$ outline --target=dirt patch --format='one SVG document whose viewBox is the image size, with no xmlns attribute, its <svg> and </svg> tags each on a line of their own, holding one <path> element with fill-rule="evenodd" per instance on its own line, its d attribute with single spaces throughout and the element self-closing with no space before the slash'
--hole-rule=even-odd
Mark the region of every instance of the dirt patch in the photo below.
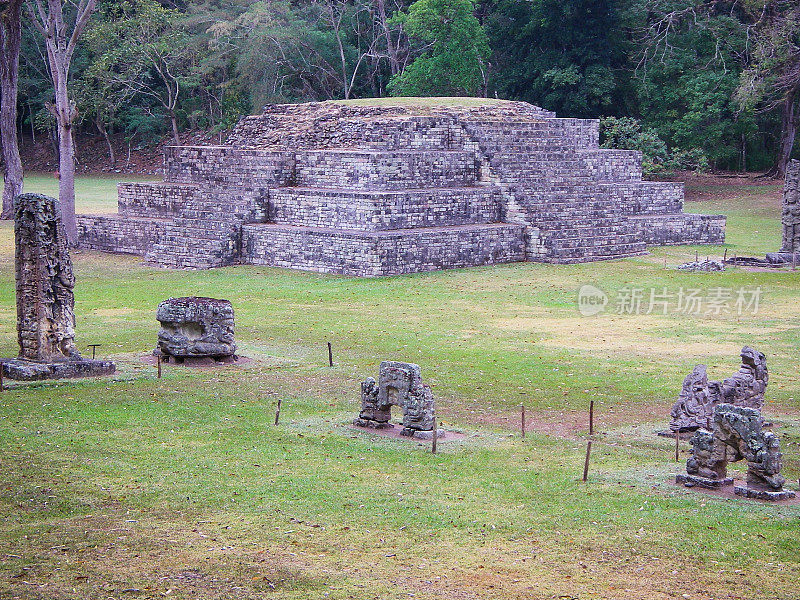
<svg viewBox="0 0 800 600">
<path fill-rule="evenodd" d="M 666 482 L 677 488 L 681 488 L 690 492 L 730 499 L 747 500 L 770 505 L 800 505 L 800 495 L 793 498 L 784 500 L 774 501 L 761 500 L 739 496 L 734 493 L 734 487 L 737 485 L 744 485 L 745 481 L 734 479 L 734 484 L 715 489 L 708 489 L 697 486 L 691 487 L 687 487 L 682 484 L 675 482 L 674 477 Z"/>
<path fill-rule="evenodd" d="M 226 361 L 216 361 L 210 358 L 206 359 L 189 359 L 182 363 L 168 362 L 162 362 L 162 368 L 173 368 L 171 367 L 198 369 L 211 369 L 229 366 L 242 366 L 251 364 L 256 361 L 251 358 L 243 356 L 237 356 L 234 360 Z M 151 354 L 140 356 L 139 361 L 149 365 L 157 366 L 157 357 Z"/>
<path fill-rule="evenodd" d="M 427 445 L 432 442 L 429 440 L 423 440 L 406 436 L 400 434 L 402 427 L 392 424 L 392 428 L 377 429 L 358 427 L 354 425 L 348 425 L 347 429 L 361 434 L 374 435 Z M 463 433 L 445 429 L 445 436 L 439 438 L 439 443 L 464 439 L 468 436 Z"/>
</svg>

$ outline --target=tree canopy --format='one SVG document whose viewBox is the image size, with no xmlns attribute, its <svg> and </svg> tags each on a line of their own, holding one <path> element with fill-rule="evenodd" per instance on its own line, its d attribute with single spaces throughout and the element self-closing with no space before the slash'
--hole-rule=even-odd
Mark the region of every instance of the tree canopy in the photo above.
<svg viewBox="0 0 800 600">
<path fill-rule="evenodd" d="M 70 97 L 75 103 L 72 127 L 104 137 L 113 161 L 110 136 L 122 135 L 133 144 L 152 144 L 188 129 L 223 130 L 267 103 L 406 95 L 478 95 L 527 101 L 568 117 L 633 119 L 642 132 L 658 137 L 673 157 L 681 152 L 703 157 L 711 167 L 731 169 L 764 169 L 784 163 L 796 148 L 795 132 L 800 118 L 800 8 L 795 0 L 731 0 L 711 2 L 689 0 L 279 0 L 99 0 L 70 64 Z M 54 135 L 57 123 L 50 109 L 54 96 L 44 39 L 31 22 L 24 22 L 21 49 L 17 126 L 31 136 Z"/>
</svg>

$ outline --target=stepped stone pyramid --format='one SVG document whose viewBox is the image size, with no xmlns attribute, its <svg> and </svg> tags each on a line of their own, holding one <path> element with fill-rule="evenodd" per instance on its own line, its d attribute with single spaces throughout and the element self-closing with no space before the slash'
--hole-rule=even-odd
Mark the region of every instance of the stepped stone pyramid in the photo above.
<svg viewBox="0 0 800 600">
<path fill-rule="evenodd" d="M 566 263 L 619 258 L 646 253 L 646 245 L 687 244 L 718 244 L 724 242 L 725 216 L 683 214 L 683 183 L 642 182 L 639 152 L 599 149 L 597 120 L 565 119 L 524 102 L 489 101 L 473 106 L 373 106 L 333 102 L 267 106 L 262 114 L 241 119 L 225 146 L 175 146 L 166 148 L 164 183 L 119 183 L 119 215 L 79 217 L 79 232 L 83 248 L 137 254 L 158 265 L 176 268 L 206 268 L 243 263 L 366 276 L 377 276 L 527 260 Z"/>
</svg>

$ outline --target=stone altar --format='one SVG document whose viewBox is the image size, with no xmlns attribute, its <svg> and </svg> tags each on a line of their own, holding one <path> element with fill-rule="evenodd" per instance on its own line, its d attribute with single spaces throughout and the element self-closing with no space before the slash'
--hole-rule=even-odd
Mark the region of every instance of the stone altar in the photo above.
<svg viewBox="0 0 800 600">
<path fill-rule="evenodd" d="M 738 406 L 753 408 L 760 411 L 763 406 L 764 396 L 768 381 L 768 373 L 764 354 L 748 346 L 744 346 L 741 352 L 741 364 L 738 372 L 721 382 L 708 380 L 705 365 L 699 365 L 685 378 L 679 398 L 672 408 L 670 428 L 671 432 L 684 432 L 696 430 L 700 428 L 711 429 L 715 407 L 723 402 Z"/>
<path fill-rule="evenodd" d="M 433 436 L 435 409 L 435 401 L 430 387 L 422 382 L 420 366 L 416 364 L 392 361 L 383 361 L 380 366 L 379 379 L 377 383 L 374 378 L 367 378 L 361 385 L 361 410 L 358 418 L 353 421 L 355 426 L 379 429 L 394 427 L 390 422 L 391 406 L 400 406 L 403 416 L 401 435 L 430 440 Z M 444 437 L 444 431 L 437 428 L 438 437 Z"/>
<path fill-rule="evenodd" d="M 157 319 L 161 325 L 158 335 L 157 353 L 167 362 L 172 361 L 181 363 L 188 359 L 193 360 L 211 359 L 220 362 L 229 362 L 236 359 L 236 345 L 234 335 L 234 314 L 232 306 L 228 300 L 199 297 L 169 298 L 160 303 L 157 309 Z"/>
<path fill-rule="evenodd" d="M 2 360 L 3 374 L 11 379 L 31 380 L 102 375 L 114 373 L 116 365 L 109 361 L 83 359 L 75 346 L 74 275 L 56 199 L 40 194 L 20 194 L 15 200 L 15 258 L 18 344 L 20 348 L 19 359 Z"/>
<path fill-rule="evenodd" d="M 785 478 L 780 474 L 782 456 L 778 439 L 773 432 L 763 430 L 763 418 L 757 409 L 723 403 L 714 408 L 712 431 L 700 428 L 692 439 L 693 454 L 687 461 L 687 473 L 676 475 L 676 481 L 689 487 L 696 486 L 714 488 L 732 484 L 733 480 L 727 477 L 727 463 L 745 459 L 748 464 L 746 486 L 735 486 L 734 492 L 745 497 L 769 500 L 781 500 L 795 497 L 794 491 L 784 489 Z"/>
</svg>

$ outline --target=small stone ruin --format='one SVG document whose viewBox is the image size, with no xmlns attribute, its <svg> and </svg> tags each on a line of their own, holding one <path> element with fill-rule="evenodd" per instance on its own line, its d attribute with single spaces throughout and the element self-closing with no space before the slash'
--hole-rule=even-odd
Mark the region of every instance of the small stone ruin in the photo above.
<svg viewBox="0 0 800 600">
<path fill-rule="evenodd" d="M 697 365 L 691 373 L 685 378 L 681 392 L 671 411 L 670 431 L 675 432 L 683 432 L 694 431 L 700 428 L 711 429 L 716 406 L 724 402 L 736 406 L 761 410 L 768 381 L 768 374 L 765 355 L 746 345 L 741 352 L 742 363 L 738 372 L 721 382 L 708 380 L 705 365 Z"/>
<path fill-rule="evenodd" d="M 780 474 L 782 457 L 778 438 L 773 432 L 763 430 L 763 419 L 759 410 L 723 403 L 714 408 L 712 429 L 698 429 L 691 441 L 693 449 L 692 455 L 687 461 L 687 473 L 676 475 L 676 481 L 690 487 L 697 486 L 711 489 L 733 484 L 733 479 L 727 476 L 727 463 L 745 459 L 748 464 L 746 486 L 735 486 L 734 491 L 737 495 L 766 500 L 781 500 L 795 497 L 794 491 L 784 489 L 785 478 Z"/>
<path fill-rule="evenodd" d="M 776 253 L 768 253 L 766 257 L 768 262 L 777 264 L 790 263 L 794 260 L 800 263 L 800 160 L 791 160 L 787 166 L 786 173 L 781 221 L 782 225 L 782 245 L 780 251 Z"/>
<path fill-rule="evenodd" d="M 161 356 L 165 362 L 183 363 L 187 361 L 194 363 L 233 362 L 236 358 L 236 345 L 234 335 L 234 312 L 231 304 L 228 300 L 200 297 L 169 298 L 159 304 L 156 316 L 161 325 L 158 335 L 158 344 L 155 353 Z"/>
<path fill-rule="evenodd" d="M 20 194 L 15 200 L 16 288 L 18 341 L 20 349 L 19 359 L 2 360 L 3 374 L 11 379 L 22 380 L 34 380 L 114 374 L 116 365 L 109 361 L 83 359 L 75 345 L 74 275 L 56 199 L 40 194 Z"/>
<path fill-rule="evenodd" d="M 353 421 L 355 426 L 378 429 L 394 427 L 390 422 L 392 406 L 400 406 L 403 415 L 401 435 L 423 439 L 432 439 L 433 435 L 435 411 L 435 401 L 430 387 L 422 382 L 420 366 L 415 364 L 391 361 L 382 361 L 378 383 L 371 377 L 361 383 L 361 410 L 358 418 Z M 437 429 L 438 437 L 443 437 L 444 431 Z"/>
</svg>

